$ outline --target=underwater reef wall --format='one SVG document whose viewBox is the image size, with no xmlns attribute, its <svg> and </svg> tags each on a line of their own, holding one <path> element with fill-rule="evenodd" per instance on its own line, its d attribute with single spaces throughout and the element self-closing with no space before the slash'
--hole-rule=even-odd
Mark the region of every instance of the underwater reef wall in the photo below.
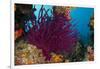
<svg viewBox="0 0 100 69">
<path fill-rule="evenodd" d="M 53 63 L 70 62 L 89 61 L 93 61 L 94 59 L 94 17 L 93 17 L 94 15 L 91 17 L 89 13 L 92 12 L 93 8 L 86 8 L 79 7 L 61 6 L 40 5 L 24 4 L 15 4 L 15 11 L 14 9 L 15 15 L 15 33 L 14 31 L 15 38 L 14 43 L 15 41 L 15 55 L 14 53 L 15 59 L 15 65 L 19 65 L 36 64 Z M 89 34 L 87 36 L 89 39 L 85 41 L 85 36 L 84 34 L 83 37 L 79 34 L 83 33 L 86 34 L 86 31 L 81 31 L 79 30 L 86 29 Z M 82 21 L 86 19 L 85 18 L 83 18 L 83 13 L 88 9 L 87 16 L 88 20 L 86 21 Z M 83 29 L 83 22 L 85 26 L 89 28 L 87 29 L 88 28 Z M 85 10 L 82 12 L 83 8 Z M 78 10 L 81 9 L 81 12 Z M 86 16 L 85 14 L 84 16 Z M 87 24 L 88 23 L 90 24 Z M 80 25 L 82 26 L 79 26 Z"/>
</svg>

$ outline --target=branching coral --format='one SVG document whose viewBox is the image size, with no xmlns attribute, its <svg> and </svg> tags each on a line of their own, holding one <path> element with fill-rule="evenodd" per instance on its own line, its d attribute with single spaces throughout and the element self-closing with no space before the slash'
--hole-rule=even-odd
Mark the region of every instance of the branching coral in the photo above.
<svg viewBox="0 0 100 69">
<path fill-rule="evenodd" d="M 70 21 L 67 21 L 65 16 L 62 14 L 56 15 L 55 13 L 53 14 L 54 16 L 55 17 L 51 18 L 53 20 L 49 20 L 47 19 L 51 17 L 46 17 L 45 19 L 45 16 L 39 17 L 41 18 L 41 22 L 38 23 L 38 24 L 40 28 L 38 30 L 38 26 L 34 25 L 34 22 L 33 24 L 33 28 L 30 29 L 28 33 L 27 41 L 31 44 L 33 44 L 37 46 L 37 48 L 39 48 L 43 50 L 43 54 L 46 56 L 46 60 L 50 60 L 51 55 L 50 54 L 51 52 L 58 53 L 64 53 L 62 52 L 70 53 L 73 49 L 73 45 L 74 47 L 77 40 L 77 34 L 76 30 L 72 30 L 71 25 L 72 27 L 71 23 L 68 22 Z M 43 6 L 42 7 L 43 9 Z"/>
</svg>

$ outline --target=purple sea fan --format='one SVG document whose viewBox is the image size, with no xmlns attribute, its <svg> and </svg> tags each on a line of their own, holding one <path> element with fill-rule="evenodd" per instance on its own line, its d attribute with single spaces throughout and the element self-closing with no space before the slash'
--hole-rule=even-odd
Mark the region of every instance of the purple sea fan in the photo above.
<svg viewBox="0 0 100 69">
<path fill-rule="evenodd" d="M 77 41 L 77 32 L 76 30 L 72 30 L 71 25 L 72 27 L 71 23 L 68 22 L 70 21 L 66 21 L 66 17 L 63 16 L 63 14 L 58 14 L 60 15 L 54 15 L 54 16 L 53 20 L 49 21 L 50 22 L 46 21 L 44 23 L 40 22 L 42 23 L 39 23 L 40 28 L 38 30 L 36 25 L 31 29 L 30 30 L 28 33 L 28 37 L 27 38 L 29 43 L 38 46 L 36 47 L 42 49 L 44 56 L 46 56 L 46 60 L 49 60 L 51 56 L 50 53 L 53 53 L 51 52 L 59 54 L 63 52 L 69 53 L 72 52 L 73 48 L 75 45 Z M 42 19 L 45 17 L 41 18 Z"/>
</svg>

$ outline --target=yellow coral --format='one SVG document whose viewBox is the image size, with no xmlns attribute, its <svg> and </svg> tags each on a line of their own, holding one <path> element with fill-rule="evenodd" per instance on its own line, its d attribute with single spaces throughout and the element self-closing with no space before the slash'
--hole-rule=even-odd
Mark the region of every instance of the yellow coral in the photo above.
<svg viewBox="0 0 100 69">
<path fill-rule="evenodd" d="M 55 62 L 56 63 L 64 61 L 63 60 L 63 56 L 62 55 L 58 55 L 53 53 L 51 58 L 51 62 Z"/>
</svg>

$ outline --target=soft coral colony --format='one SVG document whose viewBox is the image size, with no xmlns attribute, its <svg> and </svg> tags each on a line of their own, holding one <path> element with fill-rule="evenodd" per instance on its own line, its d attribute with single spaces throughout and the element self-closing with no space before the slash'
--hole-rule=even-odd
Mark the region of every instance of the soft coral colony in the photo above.
<svg viewBox="0 0 100 69">
<path fill-rule="evenodd" d="M 72 30 L 71 27 L 71 23 L 69 23 L 69 19 L 68 21 L 67 16 L 63 16 L 65 15 L 63 14 L 67 12 L 61 13 L 57 13 L 57 11 L 53 11 L 53 17 L 48 16 L 47 12 L 46 10 L 44 16 L 43 13 L 41 13 L 43 10 L 43 8 L 45 11 L 45 8 L 42 7 L 44 6 L 42 6 L 40 11 L 41 15 L 43 16 L 39 17 L 41 19 L 40 23 L 38 19 L 38 24 L 40 28 L 38 30 L 38 26 L 36 25 L 34 25 L 34 20 L 33 23 L 33 27 L 29 30 L 27 38 L 28 42 L 29 43 L 37 46 L 37 48 L 42 49 L 44 56 L 46 56 L 46 60 L 50 60 L 51 56 L 50 53 L 52 53 L 52 52 L 57 54 L 66 53 L 71 53 L 72 50 L 75 45 L 75 44 L 77 40 L 77 32 L 76 30 Z M 55 9 L 57 8 L 55 7 L 54 7 Z"/>
</svg>

